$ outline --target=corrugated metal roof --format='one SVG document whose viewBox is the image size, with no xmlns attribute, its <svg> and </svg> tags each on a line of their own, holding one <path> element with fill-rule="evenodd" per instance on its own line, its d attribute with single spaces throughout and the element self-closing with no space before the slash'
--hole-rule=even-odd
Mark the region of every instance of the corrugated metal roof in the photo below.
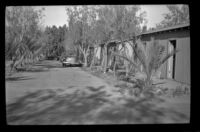
<svg viewBox="0 0 200 132">
<path fill-rule="evenodd" d="M 170 27 L 159 29 L 151 31 L 148 31 L 144 33 L 139 34 L 138 36 L 143 35 L 155 33 L 160 32 L 172 30 L 176 29 L 181 28 L 189 27 L 190 25 L 188 22 L 187 24 L 183 24 Z"/>
</svg>

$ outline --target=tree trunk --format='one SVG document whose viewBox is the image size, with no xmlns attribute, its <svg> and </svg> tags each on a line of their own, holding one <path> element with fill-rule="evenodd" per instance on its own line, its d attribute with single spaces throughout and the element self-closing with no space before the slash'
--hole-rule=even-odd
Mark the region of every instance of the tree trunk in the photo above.
<svg viewBox="0 0 200 132">
<path fill-rule="evenodd" d="M 95 50 L 94 48 L 94 52 L 90 66 L 90 70 L 91 69 L 94 63 L 95 57 L 96 54 L 98 49 Z"/>
<path fill-rule="evenodd" d="M 11 73 L 12 72 L 16 61 L 14 60 L 13 60 L 10 66 L 11 67 L 10 72 Z"/>
<path fill-rule="evenodd" d="M 115 60 L 116 62 L 116 58 L 117 57 L 113 56 L 113 60 L 111 66 L 112 70 L 114 70 Z"/>
<path fill-rule="evenodd" d="M 114 57 L 114 66 L 113 67 L 114 77 L 116 77 L 116 67 L 118 59 L 115 55 Z M 115 48 L 114 46 L 114 51 L 115 53 L 118 49 L 119 48 L 117 44 Z"/>
<path fill-rule="evenodd" d="M 128 77 L 129 70 L 129 66 L 128 61 L 125 60 L 125 64 L 126 72 L 126 77 Z"/>
<path fill-rule="evenodd" d="M 101 66 L 103 70 L 104 58 L 104 47 L 101 47 L 101 53 L 100 57 L 102 58 L 100 58 L 101 62 Z"/>
<path fill-rule="evenodd" d="M 94 60 L 95 56 L 93 55 L 90 66 L 90 70 L 91 69 L 94 63 Z"/>
<path fill-rule="evenodd" d="M 107 56 L 108 58 L 107 53 L 107 45 L 105 45 L 104 54 L 104 70 L 103 70 L 105 74 L 107 71 Z"/>
<path fill-rule="evenodd" d="M 114 77 L 116 77 L 116 62 L 115 60 L 113 69 L 114 73 Z"/>
<path fill-rule="evenodd" d="M 146 85 L 145 83 L 145 88 L 147 89 L 151 88 L 152 84 L 151 79 L 151 73 L 150 75 L 148 72 L 147 77 L 145 81 Z"/>
<path fill-rule="evenodd" d="M 80 58 L 79 51 L 80 50 L 76 49 L 76 60 L 79 61 L 80 61 Z"/>
<path fill-rule="evenodd" d="M 125 72 L 126 75 L 124 76 L 128 77 L 128 74 L 130 70 L 129 69 L 129 62 L 126 60 L 124 60 L 125 69 L 126 73 Z M 128 59 L 128 53 L 130 52 L 126 53 L 126 48 L 127 48 L 125 44 L 124 45 L 123 40 L 121 40 L 121 42 L 123 46 L 123 55 L 127 57 Z"/>
<path fill-rule="evenodd" d="M 84 54 L 84 67 L 87 67 L 87 54 Z"/>
</svg>

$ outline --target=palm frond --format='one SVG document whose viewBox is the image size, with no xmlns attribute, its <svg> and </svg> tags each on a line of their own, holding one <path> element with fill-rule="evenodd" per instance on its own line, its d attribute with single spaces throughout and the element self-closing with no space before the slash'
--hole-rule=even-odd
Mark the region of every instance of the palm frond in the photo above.
<svg viewBox="0 0 200 132">
<path fill-rule="evenodd" d="M 119 54 L 119 53 L 114 52 L 112 53 L 115 57 L 116 56 L 120 57 L 128 61 L 129 62 L 135 67 L 139 69 L 138 65 L 134 62 L 128 58 L 124 56 Z"/>
<path fill-rule="evenodd" d="M 170 53 L 169 53 L 164 57 L 163 58 L 160 62 L 159 65 L 159 67 L 164 63 L 172 56 L 178 52 L 180 51 L 178 50 L 174 50 Z"/>
<path fill-rule="evenodd" d="M 140 40 L 139 40 L 133 48 L 134 54 L 135 52 L 135 55 L 141 63 L 145 70 L 147 69 L 147 64 L 146 61 L 147 63 L 146 58 L 147 58 L 146 55 L 145 49 Z"/>
<path fill-rule="evenodd" d="M 154 70 L 157 70 L 158 68 L 158 66 L 164 54 L 165 48 L 165 46 L 160 44 L 161 43 L 157 43 L 159 42 L 153 39 L 150 44 L 147 45 L 147 56 L 148 54 L 147 60 L 148 70 L 150 73 Z"/>
</svg>

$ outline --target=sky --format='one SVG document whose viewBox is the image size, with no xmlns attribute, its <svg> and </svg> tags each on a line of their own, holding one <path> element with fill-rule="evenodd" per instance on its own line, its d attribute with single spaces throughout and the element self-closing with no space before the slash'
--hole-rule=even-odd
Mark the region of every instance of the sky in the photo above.
<svg viewBox="0 0 200 132">
<path fill-rule="evenodd" d="M 39 6 L 35 8 L 37 9 L 41 9 L 43 7 L 45 8 L 44 13 L 45 17 L 44 15 L 43 22 L 44 26 L 51 26 L 56 25 L 57 27 L 62 26 L 65 24 L 67 25 L 67 17 L 65 9 L 65 6 Z"/>
<path fill-rule="evenodd" d="M 65 6 L 42 6 L 45 7 L 44 16 L 45 14 L 44 20 L 43 22 L 44 26 L 49 26 L 56 25 L 57 27 L 62 26 L 65 24 L 67 25 L 67 17 L 65 9 Z M 148 30 L 151 27 L 155 27 L 156 24 L 160 22 L 164 19 L 163 15 L 164 13 L 168 13 L 169 11 L 166 6 L 167 5 L 141 5 L 141 11 L 146 11 L 147 15 L 146 16 L 147 22 L 148 20 L 147 25 L 146 23 Z M 36 7 L 36 9 L 40 9 L 42 7 L 40 6 L 41 7 Z"/>
<path fill-rule="evenodd" d="M 147 21 L 147 28 L 154 27 L 160 22 L 164 19 L 163 14 L 168 13 L 169 11 L 167 7 L 165 6 L 167 5 L 143 5 L 142 7 L 141 5 L 141 10 L 144 11 L 146 11 L 147 15 L 146 17 Z"/>
</svg>

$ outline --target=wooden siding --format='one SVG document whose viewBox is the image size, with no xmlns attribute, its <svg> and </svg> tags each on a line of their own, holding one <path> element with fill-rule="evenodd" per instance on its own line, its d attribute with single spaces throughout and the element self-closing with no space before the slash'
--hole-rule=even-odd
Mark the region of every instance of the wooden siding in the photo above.
<svg viewBox="0 0 200 132">
<path fill-rule="evenodd" d="M 148 45 L 148 43 L 151 39 L 151 37 L 154 37 L 155 40 L 159 40 L 160 43 L 165 45 L 167 49 L 167 53 L 168 51 L 168 44 L 169 40 L 176 40 L 176 48 L 180 51 L 176 54 L 175 71 L 175 80 L 186 83 L 190 84 L 190 46 L 190 31 L 188 30 L 179 30 L 172 32 L 158 33 L 145 35 L 141 36 L 141 40 L 146 42 Z M 167 67 L 168 61 L 162 65 L 160 69 L 162 78 L 167 78 Z"/>
<path fill-rule="evenodd" d="M 167 60 L 161 67 L 160 69 L 161 73 L 161 78 L 167 78 Z M 168 40 L 159 40 L 159 43 L 163 45 L 164 45 L 166 50 L 165 49 L 164 55 L 166 55 L 168 51 Z"/>
<path fill-rule="evenodd" d="M 177 48 L 179 51 L 176 56 L 175 73 L 175 80 L 182 82 L 184 82 L 190 84 L 190 38 L 188 37 L 186 38 L 177 39 Z"/>
<path fill-rule="evenodd" d="M 141 40 L 146 42 L 146 44 L 149 44 L 149 42 L 151 39 L 151 37 L 154 37 L 155 40 L 159 40 L 159 43 L 163 44 L 166 48 L 167 50 L 164 52 L 167 53 L 168 51 L 168 44 L 170 40 L 176 40 L 176 48 L 180 51 L 176 54 L 175 69 L 175 80 L 186 83 L 190 84 L 190 76 L 191 78 L 190 71 L 190 30 L 186 29 L 183 30 L 169 31 L 168 32 L 147 34 L 141 36 Z M 161 67 L 160 69 L 162 78 L 167 78 L 167 70 L 168 61 L 166 61 Z M 100 60 L 102 60 L 102 48 L 99 52 Z M 129 54 L 132 52 L 129 47 L 128 50 L 127 54 Z M 109 58 L 108 56 L 108 60 L 110 60 Z M 121 46 L 117 47 L 120 48 L 120 47 Z"/>
</svg>

